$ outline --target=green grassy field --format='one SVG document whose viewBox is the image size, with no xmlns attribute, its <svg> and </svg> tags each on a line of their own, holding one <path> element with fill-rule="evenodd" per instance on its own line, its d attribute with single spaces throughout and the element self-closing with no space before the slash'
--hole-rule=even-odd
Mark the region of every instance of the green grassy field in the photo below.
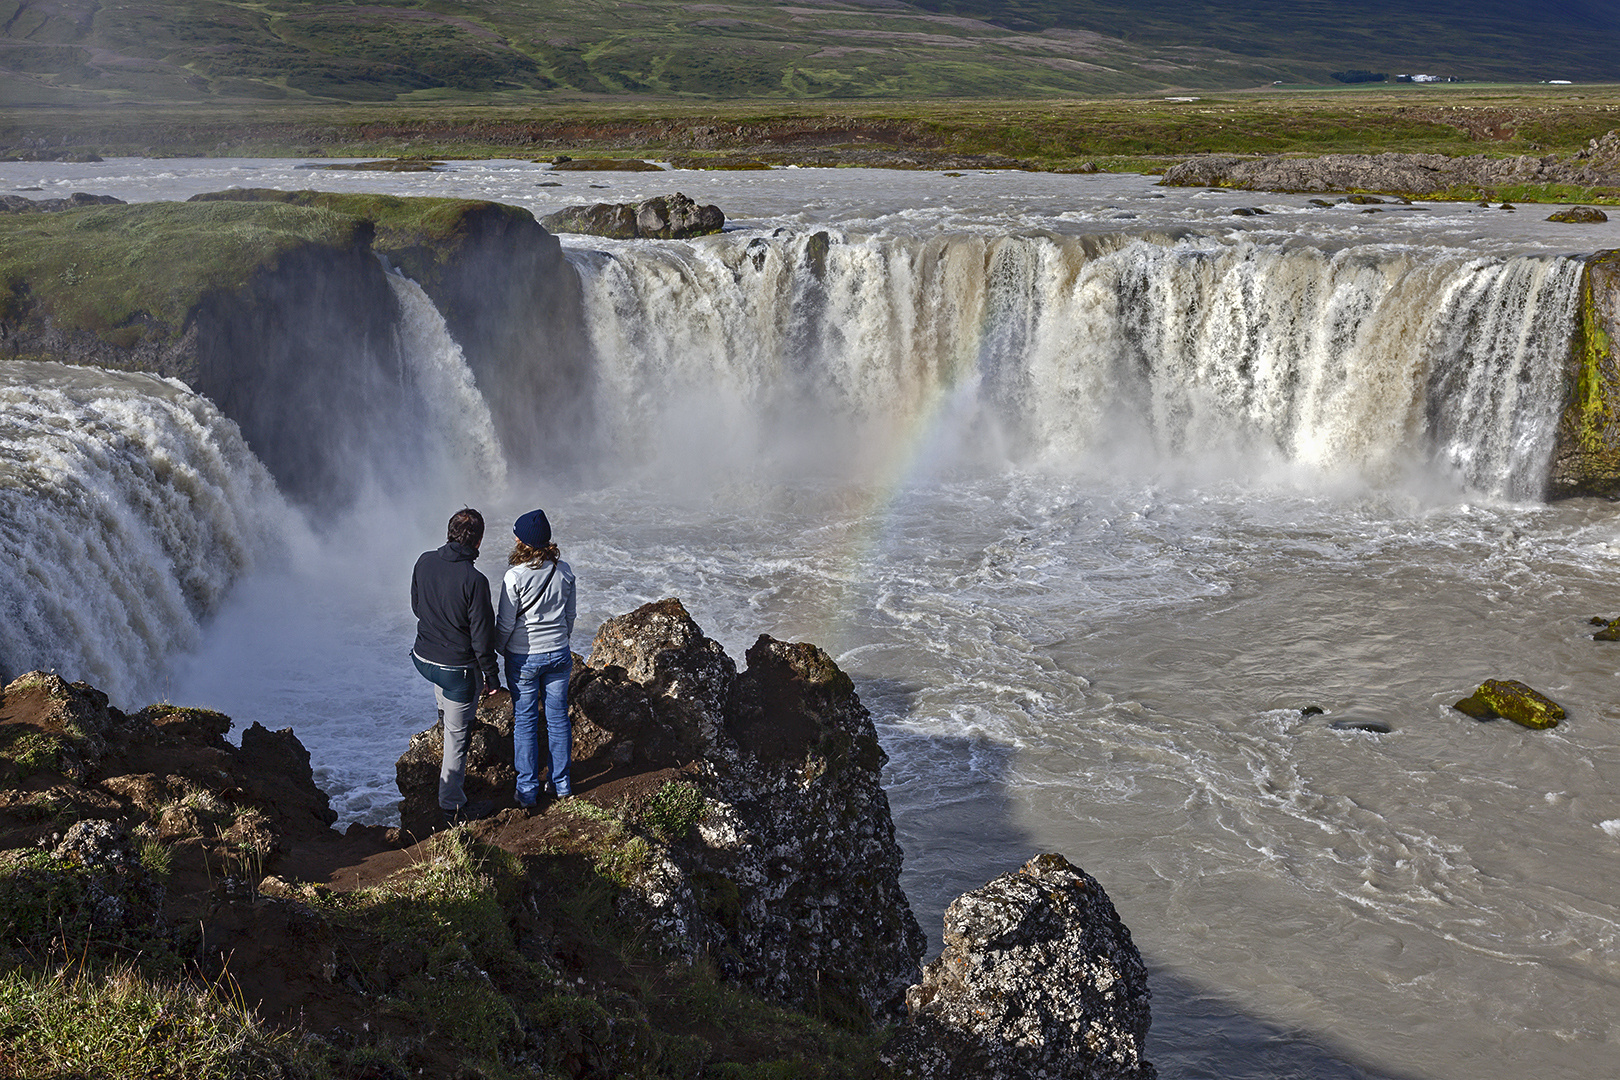
<svg viewBox="0 0 1620 1080">
<path fill-rule="evenodd" d="M 61 153 L 161 156 L 552 157 L 562 153 L 722 159 L 743 154 L 779 163 L 815 158 L 836 163 L 870 163 L 871 153 L 910 154 L 923 166 L 949 155 L 992 155 L 1030 168 L 1073 168 L 1095 161 L 1108 168 L 1150 169 L 1189 155 L 1409 151 L 1448 154 L 1572 154 L 1620 123 L 1620 86 L 1566 87 L 1452 86 L 1324 92 L 1270 91 L 1255 93 L 1092 99 L 953 99 L 883 102 L 743 102 L 699 105 L 637 97 L 561 103 L 552 106 L 263 104 L 251 107 L 134 105 L 97 110 L 42 106 L 0 113 L 0 147 Z"/>
<path fill-rule="evenodd" d="M 1531 17 L 1500 0 L 1469 6 L 1425 0 L 1393 9 L 1387 0 L 1317 0 L 1309 4 L 1264 0 L 1236 6 L 1201 0 L 894 0 L 880 4 L 841 0 L 790 6 L 758 0 L 643 0 L 631 5 L 608 0 L 393 0 L 392 4 L 282 0 L 138 0 L 100 4 L 0 0 L 0 103 L 11 106 L 119 103 L 394 102 L 538 103 L 582 95 L 641 95 L 716 101 L 1089 95 L 1288 84 L 1326 84 L 1346 69 L 1447 74 L 1470 79 L 1620 79 L 1620 27 L 1613 18 L 1595 18 L 1579 0 L 1546 0 Z"/>
</svg>

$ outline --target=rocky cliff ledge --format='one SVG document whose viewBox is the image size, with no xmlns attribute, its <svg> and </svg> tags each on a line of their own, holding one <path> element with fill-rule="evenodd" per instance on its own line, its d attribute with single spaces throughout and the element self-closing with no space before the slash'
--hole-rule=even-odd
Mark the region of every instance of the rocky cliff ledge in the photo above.
<svg viewBox="0 0 1620 1080">
<path fill-rule="evenodd" d="M 1620 340 L 1620 251 L 1605 251 L 1588 259 L 1583 275 L 1575 332 L 1566 377 L 1566 406 L 1561 419 L 1549 474 L 1548 495 L 1552 498 L 1583 496 L 1620 497 L 1620 358 L 1616 357 L 1616 342 Z"/>
<path fill-rule="evenodd" d="M 107 1070 L 49 1033 L 44 999 L 138 978 L 193 990 L 183 1023 L 110 1034 L 103 1044 L 142 1053 L 197 1052 L 221 1028 L 220 1074 L 455 1078 L 586 1077 L 1073 1077 L 1152 1080 L 1142 1056 L 1149 997 L 1141 960 L 1099 884 L 1057 856 L 1044 856 L 951 906 L 945 955 L 921 973 L 922 936 L 899 884 L 900 857 L 879 777 L 884 752 L 848 677 L 817 647 L 760 638 L 743 671 L 670 599 L 607 622 L 573 676 L 578 794 L 531 815 L 509 807 L 480 822 L 417 838 L 438 758 L 434 731 L 417 737 L 399 764 L 405 828 L 329 830 L 330 812 L 293 733 L 249 728 L 238 749 L 223 740 L 231 721 L 217 714 L 162 705 L 125 717 L 94 689 L 35 672 L 0 690 L 0 909 L 9 928 L 0 975 L 35 1012 L 2 1016 L 20 1067 L 52 1075 Z M 472 782 L 510 799 L 510 703 L 500 694 L 480 715 Z M 119 1010 L 71 997 L 65 1008 L 78 1027 L 118 1023 Z M 242 1000 L 260 1016 L 248 1023 L 220 1001 Z M 52 974 L 64 965 L 93 976 L 77 981 Z"/>
<path fill-rule="evenodd" d="M 525 210 L 488 202 L 235 189 L 180 203 L 101 205 L 70 202 L 55 212 L 0 213 L 0 355 L 152 372 L 182 378 L 231 417 L 286 493 L 309 503 L 344 497 L 356 484 L 352 461 L 371 458 L 367 440 L 383 441 L 397 457 L 403 439 L 422 428 L 396 338 L 400 307 L 386 277 L 385 261 L 419 283 L 443 314 L 491 408 L 503 443 L 512 461 L 532 461 L 547 445 L 571 446 L 589 419 L 580 406 L 588 364 L 577 278 L 556 241 Z"/>
</svg>

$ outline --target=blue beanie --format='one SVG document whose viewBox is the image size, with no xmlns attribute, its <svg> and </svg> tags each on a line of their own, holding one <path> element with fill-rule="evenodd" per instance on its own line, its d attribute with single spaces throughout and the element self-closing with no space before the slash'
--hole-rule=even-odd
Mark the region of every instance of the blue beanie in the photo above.
<svg viewBox="0 0 1620 1080">
<path fill-rule="evenodd" d="M 551 541 L 551 527 L 543 510 L 536 509 L 519 517 L 514 525 L 514 536 L 530 548 L 539 549 L 546 547 Z"/>
</svg>

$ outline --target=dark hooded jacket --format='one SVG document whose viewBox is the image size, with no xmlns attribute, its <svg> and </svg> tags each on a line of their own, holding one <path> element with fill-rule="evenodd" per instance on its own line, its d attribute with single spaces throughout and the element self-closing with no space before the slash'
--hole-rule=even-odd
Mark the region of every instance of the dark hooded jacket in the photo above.
<svg viewBox="0 0 1620 1080">
<path fill-rule="evenodd" d="M 416 562 L 411 584 L 412 610 L 419 622 L 413 652 L 423 660 L 444 666 L 463 667 L 476 663 L 482 668 L 486 687 L 500 686 L 494 642 L 495 623 L 488 580 L 474 565 L 478 550 L 463 544 L 448 543 L 438 549 L 423 553 Z"/>
</svg>

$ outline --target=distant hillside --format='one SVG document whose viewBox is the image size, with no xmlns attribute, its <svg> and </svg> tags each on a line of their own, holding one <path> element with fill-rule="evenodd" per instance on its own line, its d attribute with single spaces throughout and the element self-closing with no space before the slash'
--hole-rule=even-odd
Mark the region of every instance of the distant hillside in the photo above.
<svg viewBox="0 0 1620 1080">
<path fill-rule="evenodd" d="M 1489 0 L 1468 5 L 1422 0 L 1396 5 L 1387 0 L 1255 0 L 1247 3 L 1183 0 L 811 0 L 782 5 L 756 0 L 482 0 L 398 0 L 391 4 L 286 0 L 0 0 L 0 106 L 121 102 L 486 101 L 513 104 L 589 94 L 734 99 L 1032 97 L 1330 82 L 1334 72 L 1427 73 L 1471 79 L 1620 81 L 1620 0 L 1544 0 L 1534 7 Z"/>
<path fill-rule="evenodd" d="M 1334 71 L 1359 70 L 1387 73 L 1454 75 L 1467 80 L 1542 81 L 1549 80 L 1620 81 L 1620 3 L 1615 0 L 1470 0 L 1160 0 L 914 0 L 919 8 L 985 19 L 996 26 L 1027 30 L 1074 28 L 1125 38 L 1140 47 L 1199 45 L 1238 56 L 1287 65 L 1326 81 Z"/>
</svg>

